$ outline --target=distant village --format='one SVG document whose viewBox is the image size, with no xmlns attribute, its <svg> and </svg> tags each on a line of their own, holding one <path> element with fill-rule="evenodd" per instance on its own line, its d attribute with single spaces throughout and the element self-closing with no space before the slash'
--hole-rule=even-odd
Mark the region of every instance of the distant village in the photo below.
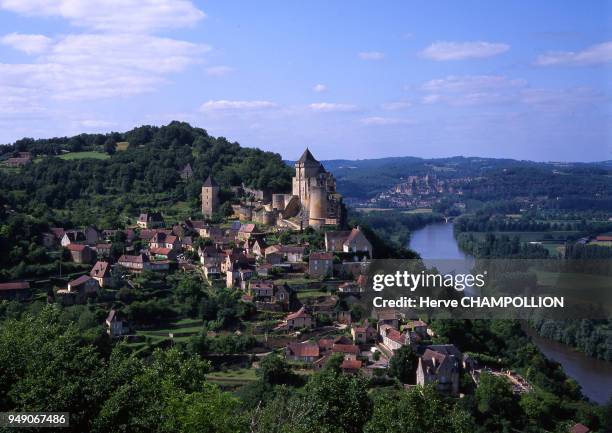
<svg viewBox="0 0 612 433">
<path fill-rule="evenodd" d="M 360 373 L 370 376 L 385 376 L 391 359 L 399 348 L 410 346 L 418 357 L 416 382 L 408 387 L 434 383 L 444 393 L 458 395 L 464 374 L 477 385 L 480 372 L 484 370 L 508 377 L 517 393 L 528 392 L 530 385 L 513 372 L 488 370 L 450 344 L 433 344 L 434 333 L 425 322 L 394 310 L 378 309 L 372 317 L 356 320 L 350 311 L 366 288 L 366 272 L 370 261 L 377 256 L 372 244 L 359 226 L 339 231 L 345 219 L 342 198 L 336 191 L 334 178 L 307 149 L 295 165 L 292 194 L 244 188 L 236 193 L 246 198 L 233 207 L 234 216 L 216 224 L 209 222 L 220 208 L 219 187 L 212 176 L 203 183 L 201 195 L 203 220 L 188 219 L 168 227 L 161 212 L 143 212 L 124 230 L 89 227 L 78 229 L 53 228 L 43 237 L 46 248 L 67 251 L 72 263 L 92 265 L 89 272 L 74 277 L 63 287 L 56 288 L 47 295 L 48 302 L 70 305 L 94 302 L 106 290 L 132 284 L 134 276 L 147 272 L 161 273 L 190 272 L 198 274 L 213 287 L 220 286 L 240 291 L 242 302 L 253 304 L 258 312 L 270 312 L 275 319 L 272 329 L 252 331 L 276 338 L 276 348 L 282 350 L 287 360 L 311 370 L 321 369 L 335 353 L 342 357 L 341 370 L 348 374 Z M 434 194 L 446 186 L 431 178 L 413 179 L 395 189 L 402 194 Z M 117 311 L 111 308 L 105 321 L 108 334 L 113 338 L 130 338 L 133 333 L 132 325 Z M 0 283 L 0 299 L 28 300 L 32 295 L 29 281 Z M 281 241 L 307 229 L 316 231 L 324 237 L 322 245 Z M 125 251 L 114 261 L 112 255 L 113 241 L 119 234 L 125 241 Z M 182 175 L 191 176 L 190 167 L 185 167 Z"/>
</svg>

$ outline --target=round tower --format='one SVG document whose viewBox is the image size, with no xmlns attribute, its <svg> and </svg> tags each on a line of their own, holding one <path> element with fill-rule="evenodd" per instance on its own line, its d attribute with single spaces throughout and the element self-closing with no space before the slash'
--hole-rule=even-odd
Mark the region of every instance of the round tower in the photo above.
<svg viewBox="0 0 612 433">
<path fill-rule="evenodd" d="M 325 186 L 312 186 L 309 191 L 310 195 L 309 202 L 309 225 L 315 227 L 320 227 L 325 224 L 325 220 L 327 216 L 327 192 Z"/>
</svg>

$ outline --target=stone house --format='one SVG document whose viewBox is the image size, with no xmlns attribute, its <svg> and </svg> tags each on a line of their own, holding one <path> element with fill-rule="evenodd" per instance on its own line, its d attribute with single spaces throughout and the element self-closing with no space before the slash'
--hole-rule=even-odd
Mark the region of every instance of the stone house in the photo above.
<svg viewBox="0 0 612 433">
<path fill-rule="evenodd" d="M 141 213 L 138 218 L 137 223 L 138 228 L 150 229 L 155 228 L 163 226 L 164 222 L 163 218 L 160 212 L 152 212 L 148 213 Z"/>
<path fill-rule="evenodd" d="M 119 319 L 117 311 L 113 309 L 111 309 L 105 321 L 106 326 L 108 335 L 112 338 L 120 337 L 124 333 L 123 326 L 123 320 Z"/>
<path fill-rule="evenodd" d="M 17 282 L 0 283 L 0 299 L 9 300 L 22 300 L 29 299 L 31 296 L 30 286 L 28 282 L 24 281 Z"/>
<path fill-rule="evenodd" d="M 455 395 L 459 394 L 459 384 L 461 368 L 462 354 L 453 344 L 447 345 L 436 345 L 428 346 L 423 354 L 419 359 L 417 370 L 417 384 L 422 386 L 431 383 L 435 383 L 439 392 Z"/>
<path fill-rule="evenodd" d="M 320 355 L 319 347 L 317 343 L 309 342 L 304 342 L 300 343 L 289 343 L 286 347 L 285 351 L 287 360 L 300 362 L 311 363 L 318 359 Z"/>
<path fill-rule="evenodd" d="M 69 251 L 71 255 L 72 259 L 75 263 L 92 263 L 96 257 L 95 252 L 89 246 L 81 244 L 70 243 L 66 247 Z"/>
<path fill-rule="evenodd" d="M 318 278 L 325 277 L 333 275 L 333 254 L 329 252 L 312 252 L 309 256 L 309 263 L 308 272 L 310 276 Z"/>
<path fill-rule="evenodd" d="M 111 268 L 109 263 L 105 261 L 97 261 L 93 267 L 90 272 L 90 277 L 97 281 L 100 287 L 112 287 L 114 282 L 111 273 Z"/>
</svg>

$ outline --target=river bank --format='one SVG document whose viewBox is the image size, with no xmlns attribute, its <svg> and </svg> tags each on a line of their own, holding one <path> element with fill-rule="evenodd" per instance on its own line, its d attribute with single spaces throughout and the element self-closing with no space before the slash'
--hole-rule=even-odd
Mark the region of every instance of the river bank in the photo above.
<svg viewBox="0 0 612 433">
<path fill-rule="evenodd" d="M 584 395 L 595 402 L 602 404 L 608 400 L 612 384 L 612 363 L 592 358 L 565 345 L 539 336 L 534 330 L 523 324 L 523 329 L 545 356 L 560 363 L 567 375 L 576 380 L 582 388 Z M 471 269 L 474 264 L 474 258 L 460 249 L 454 236 L 453 223 L 433 223 L 412 233 L 408 245 L 411 250 L 418 252 L 428 266 L 436 266 L 441 272 L 449 272 L 453 270 L 466 272 Z"/>
</svg>

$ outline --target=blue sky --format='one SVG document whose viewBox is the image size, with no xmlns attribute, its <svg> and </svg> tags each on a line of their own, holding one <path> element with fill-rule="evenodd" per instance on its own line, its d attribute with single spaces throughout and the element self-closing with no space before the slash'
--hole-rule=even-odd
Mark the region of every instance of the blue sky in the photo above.
<svg viewBox="0 0 612 433">
<path fill-rule="evenodd" d="M 139 0 L 0 0 L 0 142 L 10 142 L 23 136 L 46 137 L 87 132 L 123 131 L 142 124 L 161 124 L 180 119 L 246 145 L 275 151 L 290 159 L 296 158 L 307 145 L 319 159 L 406 156 L 438 157 L 458 155 L 509 157 L 521 159 L 586 161 L 612 159 L 612 8 L 604 1 L 527 2 L 449 1 L 332 2 Z"/>
</svg>

